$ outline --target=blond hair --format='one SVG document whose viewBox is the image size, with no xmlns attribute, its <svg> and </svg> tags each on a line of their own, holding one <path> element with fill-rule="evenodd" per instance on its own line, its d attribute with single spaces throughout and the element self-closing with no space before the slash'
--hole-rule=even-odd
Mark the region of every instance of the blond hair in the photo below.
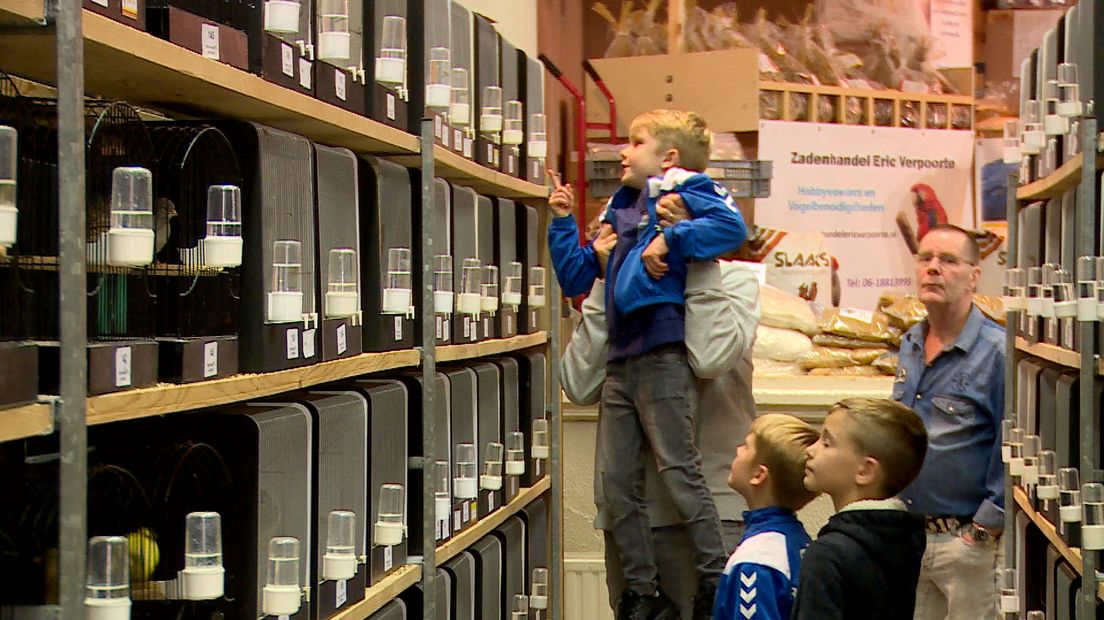
<svg viewBox="0 0 1104 620">
<path fill-rule="evenodd" d="M 928 436 L 922 420 L 916 412 L 900 403 L 886 398 L 846 398 L 835 404 L 829 413 L 845 412 L 854 425 L 851 440 L 862 452 L 878 461 L 884 474 L 880 487 L 887 497 L 895 496 L 910 484 L 919 473 L 924 462 L 928 443 Z"/>
<path fill-rule="evenodd" d="M 794 416 L 783 414 L 765 414 L 755 419 L 750 429 L 755 438 L 755 448 L 756 460 L 767 467 L 773 495 L 779 506 L 797 511 L 817 495 L 805 488 L 803 481 L 807 456 L 806 449 L 817 441 L 818 433 L 812 426 Z"/>
<path fill-rule="evenodd" d="M 694 112 L 660 109 L 640 114 L 634 118 L 630 127 L 630 138 L 638 138 L 641 130 L 647 130 L 656 140 L 659 154 L 673 148 L 679 152 L 679 166 L 686 169 L 701 172 L 707 168 L 712 148 L 712 133 L 707 127 L 704 119 Z"/>
</svg>

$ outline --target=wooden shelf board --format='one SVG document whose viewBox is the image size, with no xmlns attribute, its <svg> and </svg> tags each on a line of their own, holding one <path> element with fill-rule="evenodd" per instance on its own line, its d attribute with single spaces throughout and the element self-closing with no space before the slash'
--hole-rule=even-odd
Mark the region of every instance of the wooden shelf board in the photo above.
<svg viewBox="0 0 1104 620">
<path fill-rule="evenodd" d="M 1032 344 L 1022 337 L 1016 337 L 1016 349 L 1059 365 L 1075 369 L 1080 368 L 1080 353 L 1057 346 L 1043 343 Z"/>
<path fill-rule="evenodd" d="M 202 408 L 269 396 L 323 383 L 366 374 L 400 368 L 415 367 L 420 363 L 420 353 L 416 349 L 380 353 L 368 353 L 355 357 L 316 364 L 311 366 L 260 374 L 244 374 L 216 380 L 184 385 L 166 384 L 89 398 L 87 402 L 87 422 L 92 425 Z"/>
<path fill-rule="evenodd" d="M 440 565 L 454 557 L 491 532 L 500 525 L 508 518 L 518 512 L 531 502 L 541 496 L 551 488 L 551 481 L 548 476 L 532 487 L 521 489 L 519 495 L 510 503 L 479 519 L 475 524 L 438 547 L 436 551 L 436 564 Z"/>
<path fill-rule="evenodd" d="M 1058 534 L 1054 525 L 1043 515 L 1037 513 L 1028 498 L 1026 491 L 1016 484 L 1013 488 L 1014 499 L 1018 507 L 1042 532 L 1048 540 L 1075 569 L 1079 574 L 1082 569 L 1081 549 L 1069 547 Z"/>
<path fill-rule="evenodd" d="M 8 441 L 52 433 L 54 429 L 51 405 L 44 403 L 36 403 L 12 408 L 0 409 L 0 442 Z"/>
<path fill-rule="evenodd" d="M 547 342 L 547 333 L 542 331 L 533 334 L 521 335 L 506 339 L 491 340 L 469 344 L 440 346 L 436 347 L 436 359 L 438 363 L 464 360 L 502 354 L 537 346 Z"/>
<path fill-rule="evenodd" d="M 471 188 L 480 193 L 507 198 L 526 199 L 539 199 L 548 197 L 549 191 L 545 186 L 536 184 L 490 169 L 440 146 L 435 144 L 434 151 L 436 176 Z M 389 159 L 408 167 L 420 168 L 421 160 L 419 155 L 390 156 Z"/>
<path fill-rule="evenodd" d="M 422 575 L 422 567 L 418 565 L 404 565 L 385 577 L 378 583 L 368 588 L 364 600 L 334 616 L 330 620 L 364 620 L 377 611 L 403 591 L 419 582 Z"/>
<path fill-rule="evenodd" d="M 1016 196 L 1017 200 L 1042 200 L 1058 197 L 1077 186 L 1080 182 L 1083 157 L 1080 155 L 1065 162 L 1054 172 L 1046 177 L 1017 188 Z M 1104 142 L 1104 134 L 1100 135 L 1098 142 L 1097 168 L 1104 166 L 1104 154 L 1099 153 Z"/>
</svg>

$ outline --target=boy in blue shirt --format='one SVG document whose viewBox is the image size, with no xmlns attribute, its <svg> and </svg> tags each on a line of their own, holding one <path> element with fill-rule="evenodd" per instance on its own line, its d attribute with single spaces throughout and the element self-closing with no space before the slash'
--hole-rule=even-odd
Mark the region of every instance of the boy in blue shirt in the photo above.
<svg viewBox="0 0 1104 620">
<path fill-rule="evenodd" d="M 686 359 L 683 303 L 688 261 L 711 260 L 741 247 L 747 232 L 739 211 L 726 190 L 701 172 L 708 164 L 712 138 L 702 119 L 692 112 L 658 110 L 635 117 L 630 128 L 630 143 L 622 152 L 622 187 L 611 199 L 601 219 L 618 239 L 608 261 L 601 261 L 592 246 L 578 247 L 578 226 L 571 213 L 574 201 L 570 186 L 558 186 L 548 202 L 556 216 L 549 226 L 549 247 L 559 283 L 568 297 L 588 292 L 597 278 L 605 276 L 609 355 L 602 395 L 599 435 L 603 445 L 600 473 L 611 517 L 611 535 L 621 562 L 626 588 L 618 608 L 618 620 L 663 620 L 677 618 L 677 608 L 658 590 L 653 541 L 644 499 L 644 469 L 641 458 L 645 440 L 651 445 L 662 481 L 688 530 L 700 584 L 695 599 L 695 620 L 709 618 L 725 558 L 717 510 L 702 473 L 701 456 L 694 444 L 693 378 Z M 680 199 L 693 218 L 662 229 L 657 212 L 668 201 Z"/>
<path fill-rule="evenodd" d="M 743 514 L 747 530 L 728 562 L 721 580 L 713 610 L 713 620 L 789 620 L 799 582 L 799 574 L 802 555 L 811 540 L 795 513 L 817 495 L 807 490 L 803 483 L 807 449 L 818 439 L 818 433 L 812 426 L 792 416 L 781 414 L 768 414 L 757 418 L 733 461 L 728 483 L 747 500 L 749 510 Z"/>
</svg>

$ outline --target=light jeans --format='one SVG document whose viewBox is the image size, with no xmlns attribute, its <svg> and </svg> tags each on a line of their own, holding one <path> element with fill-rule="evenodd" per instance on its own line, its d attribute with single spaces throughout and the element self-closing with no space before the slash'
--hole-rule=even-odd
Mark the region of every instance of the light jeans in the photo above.
<svg viewBox="0 0 1104 620">
<path fill-rule="evenodd" d="M 1003 545 L 998 541 L 979 546 L 966 543 L 958 533 L 928 534 L 917 588 L 914 620 L 987 620 L 999 618 L 997 607 L 997 571 L 1003 559 Z"/>
</svg>

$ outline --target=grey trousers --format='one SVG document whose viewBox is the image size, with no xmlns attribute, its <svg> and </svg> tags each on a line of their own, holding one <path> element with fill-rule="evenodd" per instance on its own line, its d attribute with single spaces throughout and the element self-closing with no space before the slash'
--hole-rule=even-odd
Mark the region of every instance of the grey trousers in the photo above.
<svg viewBox="0 0 1104 620">
<path fill-rule="evenodd" d="M 644 496 L 645 470 L 642 456 L 645 441 L 651 446 L 660 478 L 678 512 L 689 541 L 686 551 L 693 559 L 695 576 L 719 579 L 726 561 L 716 506 L 703 475 L 701 456 L 694 442 L 694 417 L 690 392 L 694 388 L 685 350 L 671 345 L 621 363 L 609 363 L 602 396 L 598 435 L 603 444 L 600 467 L 603 490 L 611 518 L 610 531 L 614 550 L 618 554 L 626 587 L 643 595 L 653 595 L 657 587 L 656 555 Z"/>
<path fill-rule="evenodd" d="M 694 570 L 693 558 L 686 552 L 690 545 L 685 528 L 681 525 L 653 528 L 659 588 L 678 606 L 682 620 L 690 620 L 692 616 L 693 598 L 697 589 L 697 576 Z M 621 567 L 617 554 L 613 552 L 611 533 L 604 532 L 607 549 L 605 555 L 606 579 L 611 609 L 616 609 L 626 585 L 621 575 Z M 721 520 L 721 531 L 726 554 L 731 555 L 742 537 L 745 529 L 743 522 Z"/>
</svg>

